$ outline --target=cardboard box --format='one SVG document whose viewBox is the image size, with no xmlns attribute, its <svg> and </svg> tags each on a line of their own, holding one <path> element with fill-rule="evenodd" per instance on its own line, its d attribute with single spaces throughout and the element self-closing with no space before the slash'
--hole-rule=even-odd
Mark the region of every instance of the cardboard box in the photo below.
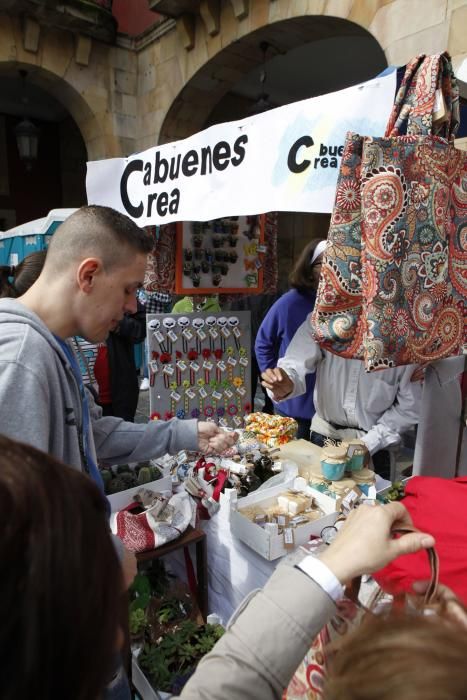
<svg viewBox="0 0 467 700">
<path fill-rule="evenodd" d="M 119 492 L 108 496 L 108 499 L 111 506 L 111 511 L 114 512 L 121 510 L 134 501 L 135 494 L 142 488 L 148 489 L 157 492 L 168 491 L 172 491 L 172 480 L 170 476 L 168 476 L 160 479 Z"/>
<path fill-rule="evenodd" d="M 262 492 L 254 492 L 248 496 L 238 501 L 233 500 L 231 505 L 230 526 L 232 534 L 241 540 L 264 558 L 271 561 L 287 554 L 290 550 L 284 545 L 284 534 L 272 535 L 260 526 L 254 523 L 248 518 L 242 514 L 242 509 L 259 504 L 264 507 L 277 504 L 277 497 L 288 489 L 282 485 Z M 307 487 L 306 492 L 313 496 L 318 505 L 324 511 L 324 516 L 313 521 L 298 526 L 293 529 L 294 537 L 294 548 L 306 543 L 311 536 L 319 536 L 323 528 L 329 525 L 333 525 L 337 517 L 336 506 L 336 500 Z"/>
</svg>

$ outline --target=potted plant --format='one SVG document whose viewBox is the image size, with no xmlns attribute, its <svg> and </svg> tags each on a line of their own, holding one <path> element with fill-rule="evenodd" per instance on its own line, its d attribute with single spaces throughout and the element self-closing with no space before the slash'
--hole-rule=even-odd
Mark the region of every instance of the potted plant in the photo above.
<svg viewBox="0 0 467 700">
<path fill-rule="evenodd" d="M 179 693 L 194 671 L 201 658 L 211 650 L 224 631 L 220 625 L 199 625 L 190 619 L 177 624 L 170 634 L 163 635 L 154 643 L 145 642 L 138 659 L 138 664 L 155 690 L 175 694 Z"/>
</svg>

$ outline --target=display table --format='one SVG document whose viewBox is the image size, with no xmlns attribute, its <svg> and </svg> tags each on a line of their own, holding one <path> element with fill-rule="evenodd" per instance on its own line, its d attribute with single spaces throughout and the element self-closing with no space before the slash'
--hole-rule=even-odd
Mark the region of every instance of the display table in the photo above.
<svg viewBox="0 0 467 700">
<path fill-rule="evenodd" d="M 208 587 L 207 540 L 206 533 L 200 529 L 195 529 L 189 526 L 185 532 L 178 538 L 153 550 L 137 553 L 136 558 L 138 562 L 144 562 L 151 561 L 178 552 L 182 552 L 184 548 L 194 545 L 196 556 L 197 595 L 197 600 L 201 613 L 205 620 L 208 613 Z"/>
<path fill-rule="evenodd" d="M 271 562 L 264 559 L 231 534 L 229 521 L 230 507 L 228 503 L 224 503 L 219 511 L 211 520 L 201 521 L 199 527 L 203 529 L 207 544 L 207 575 L 209 594 L 209 613 L 217 613 L 225 625 L 241 601 L 252 591 L 263 587 L 280 560 Z M 183 552 L 177 551 L 170 554 L 168 561 L 171 571 L 180 578 L 186 581 L 186 570 Z"/>
</svg>

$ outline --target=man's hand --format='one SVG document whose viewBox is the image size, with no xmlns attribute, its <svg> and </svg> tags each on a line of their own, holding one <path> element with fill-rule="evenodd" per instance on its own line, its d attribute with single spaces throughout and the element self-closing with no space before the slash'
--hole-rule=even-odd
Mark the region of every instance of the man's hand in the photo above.
<svg viewBox="0 0 467 700">
<path fill-rule="evenodd" d="M 394 502 L 383 506 L 370 506 L 362 505 L 352 511 L 330 546 L 319 558 L 325 563 L 342 584 L 359 575 L 371 573 L 380 569 L 400 555 L 412 553 L 435 546 L 434 536 L 424 533 L 409 533 L 393 539 L 392 530 L 413 526 L 409 513 L 401 503 Z"/>
<path fill-rule="evenodd" d="M 121 561 L 124 590 L 127 590 L 131 585 L 137 573 L 137 562 L 135 554 L 124 546 L 123 551 L 123 555 Z"/>
<path fill-rule="evenodd" d="M 206 422 L 200 421 L 198 424 L 198 440 L 199 450 L 204 453 L 211 454 L 218 454 L 231 447 L 234 445 L 238 438 L 238 435 L 235 431 L 227 432 L 218 427 L 214 422 Z"/>
<path fill-rule="evenodd" d="M 261 382 L 263 386 L 271 392 L 273 400 L 279 401 L 287 397 L 294 390 L 294 384 L 285 371 L 281 368 L 277 368 L 271 369 L 267 369 L 261 376 L 263 381 Z"/>
</svg>

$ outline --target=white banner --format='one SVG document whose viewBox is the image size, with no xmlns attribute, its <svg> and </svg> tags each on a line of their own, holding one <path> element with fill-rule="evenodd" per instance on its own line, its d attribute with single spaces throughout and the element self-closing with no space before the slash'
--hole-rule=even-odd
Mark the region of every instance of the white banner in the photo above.
<svg viewBox="0 0 467 700">
<path fill-rule="evenodd" d="M 184 140 L 152 148 L 129 157 L 89 162 L 86 183 L 89 204 L 107 205 L 127 214 L 141 226 L 167 223 L 174 221 L 206 221 L 226 216 L 255 214 L 269 211 L 332 212 L 336 184 L 346 131 L 377 136 L 382 136 L 393 104 L 396 84 L 396 70 L 387 75 L 347 89 L 287 105 L 253 117 L 213 126 Z"/>
</svg>

